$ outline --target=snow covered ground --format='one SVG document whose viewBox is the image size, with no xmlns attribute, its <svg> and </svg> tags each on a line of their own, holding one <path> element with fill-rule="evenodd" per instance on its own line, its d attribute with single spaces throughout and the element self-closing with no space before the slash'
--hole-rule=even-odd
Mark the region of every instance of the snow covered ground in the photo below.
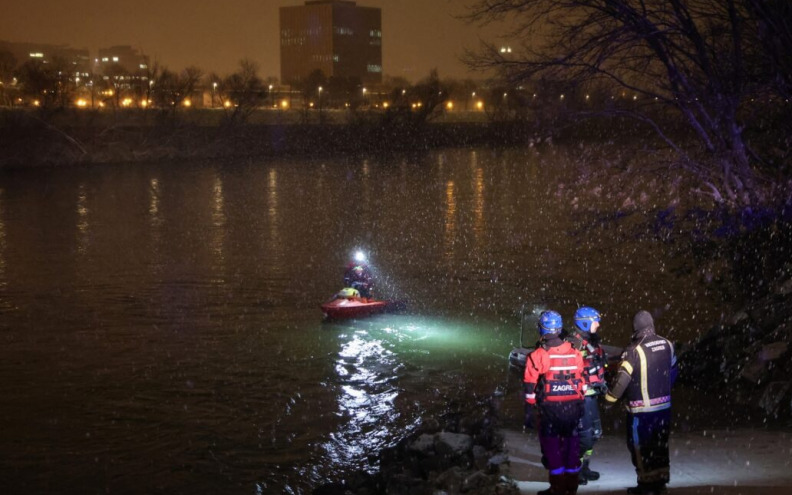
<svg viewBox="0 0 792 495">
<path fill-rule="evenodd" d="M 671 433 L 671 481 L 668 486 L 668 495 L 720 494 L 733 495 L 792 495 L 792 432 L 742 429 Z M 579 494 L 625 494 L 627 487 L 636 485 L 636 476 L 623 438 L 614 434 L 602 438 L 596 446 L 591 468 L 601 473 L 601 479 L 579 488 Z M 524 433 L 512 430 L 504 430 L 507 450 L 511 463 L 511 475 L 518 483 L 521 494 L 533 494 L 548 487 L 546 470 L 541 465 L 537 436 L 534 432 Z"/>
</svg>

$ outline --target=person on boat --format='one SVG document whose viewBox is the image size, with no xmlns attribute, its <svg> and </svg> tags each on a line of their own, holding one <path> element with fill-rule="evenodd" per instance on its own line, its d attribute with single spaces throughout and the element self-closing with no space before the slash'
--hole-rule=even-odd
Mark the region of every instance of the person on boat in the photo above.
<svg viewBox="0 0 792 495">
<path fill-rule="evenodd" d="M 583 414 L 578 430 L 580 441 L 580 453 L 582 465 L 579 475 L 579 483 L 584 485 L 600 478 L 600 473 L 590 469 L 589 464 L 595 443 L 602 437 L 602 428 L 598 401 L 600 396 L 604 395 L 607 391 L 605 372 L 607 357 L 600 344 L 601 338 L 599 332 L 601 316 L 597 310 L 591 307 L 580 307 L 575 313 L 574 318 L 575 328 L 565 334 L 565 338 L 574 348 L 580 352 L 584 360 L 584 371 L 583 375 L 587 385 L 583 406 Z"/>
<path fill-rule="evenodd" d="M 367 298 L 371 298 L 373 286 L 373 278 L 370 269 L 365 261 L 365 257 L 358 254 L 355 259 L 348 264 L 343 278 L 344 286 L 358 290 L 361 297 Z"/>
<path fill-rule="evenodd" d="M 539 491 L 537 495 L 576 495 L 579 484 L 579 474 L 581 463 L 579 452 L 578 424 L 583 413 L 583 398 L 586 386 L 583 376 L 584 358 L 570 343 L 561 339 L 562 321 L 561 315 L 554 311 L 543 311 L 540 316 L 538 324 L 540 339 L 536 348 L 527 356 L 524 377 L 525 405 L 525 427 L 530 428 L 537 427 L 544 466 L 549 470 L 550 489 Z M 533 425 L 538 419 L 538 425 Z"/>
</svg>

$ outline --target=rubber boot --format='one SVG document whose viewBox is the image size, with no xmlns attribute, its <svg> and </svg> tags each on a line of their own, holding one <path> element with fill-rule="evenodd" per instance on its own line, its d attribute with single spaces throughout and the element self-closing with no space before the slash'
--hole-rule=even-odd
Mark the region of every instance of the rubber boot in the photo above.
<svg viewBox="0 0 792 495">
<path fill-rule="evenodd" d="M 591 470 L 589 467 L 589 459 L 585 459 L 582 464 L 580 475 L 580 479 L 585 479 L 588 481 L 597 481 L 600 477 L 600 473 L 596 471 Z M 586 484 L 585 482 L 580 484 Z"/>
<path fill-rule="evenodd" d="M 578 490 L 579 482 L 579 473 L 565 473 L 565 495 L 576 495 Z"/>
<path fill-rule="evenodd" d="M 549 474 L 549 480 L 550 486 L 548 489 L 537 492 L 537 495 L 566 495 L 567 492 L 565 483 L 566 483 L 564 474 L 557 475 Z"/>
</svg>

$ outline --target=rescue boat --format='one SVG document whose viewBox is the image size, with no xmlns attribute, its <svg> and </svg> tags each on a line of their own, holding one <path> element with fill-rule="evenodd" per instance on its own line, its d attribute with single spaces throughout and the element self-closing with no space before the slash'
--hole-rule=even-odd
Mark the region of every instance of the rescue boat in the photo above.
<svg viewBox="0 0 792 495">
<path fill-rule="evenodd" d="M 320 308 L 324 314 L 325 319 L 333 320 L 340 319 L 360 318 L 380 313 L 399 310 L 404 308 L 404 303 L 400 301 L 378 300 L 379 299 L 361 297 L 357 295 L 352 295 L 345 289 L 336 294 L 328 301 L 320 305 Z"/>
</svg>

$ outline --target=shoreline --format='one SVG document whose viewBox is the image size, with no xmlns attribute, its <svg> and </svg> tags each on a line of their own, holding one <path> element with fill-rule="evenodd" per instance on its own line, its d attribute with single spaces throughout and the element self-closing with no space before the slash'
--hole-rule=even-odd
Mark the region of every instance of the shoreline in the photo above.
<svg viewBox="0 0 792 495">
<path fill-rule="evenodd" d="M 418 152 L 444 148 L 537 146 L 561 140 L 577 140 L 584 135 L 593 143 L 613 138 L 613 132 L 618 132 L 618 139 L 639 139 L 643 141 L 654 139 L 646 130 L 623 125 L 612 128 L 591 123 L 562 126 L 524 120 L 502 121 L 489 120 L 485 115 L 450 115 L 428 121 L 417 121 L 408 115 L 370 114 L 341 114 L 328 118 L 313 113 L 273 114 L 251 119 L 245 123 L 229 123 L 216 115 L 202 113 L 176 118 L 151 112 L 124 115 L 66 112 L 44 119 L 32 111 L 0 111 L 0 130 L 6 138 L 0 144 L 0 169 L 95 164 L 134 163 L 204 159 L 233 159 L 350 154 Z"/>
</svg>

